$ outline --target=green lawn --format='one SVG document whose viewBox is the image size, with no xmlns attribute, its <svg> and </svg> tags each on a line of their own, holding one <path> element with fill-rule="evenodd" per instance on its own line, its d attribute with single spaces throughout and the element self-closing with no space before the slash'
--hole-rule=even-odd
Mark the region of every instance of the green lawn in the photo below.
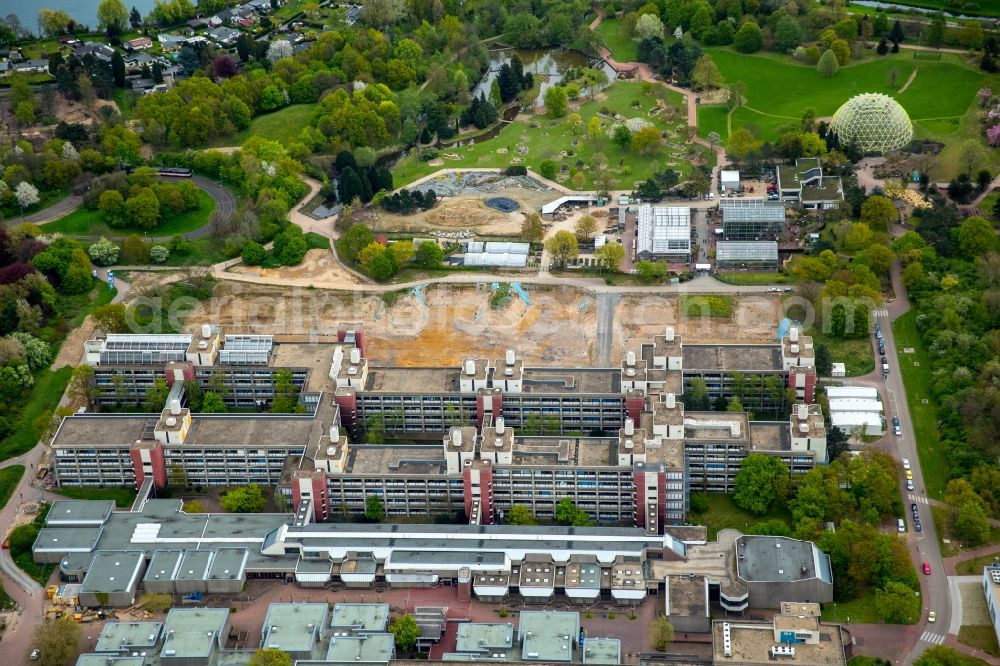
<svg viewBox="0 0 1000 666">
<path fill-rule="evenodd" d="M 782 273 L 765 273 L 743 272 L 738 271 L 734 272 L 718 272 L 713 274 L 714 278 L 726 284 L 745 286 L 776 285 L 779 284 L 789 284 L 793 282 L 788 276 Z"/>
<path fill-rule="evenodd" d="M 10 499 L 14 491 L 21 479 L 25 471 L 24 465 L 14 465 L 0 469 L 0 506 L 5 506 Z"/>
<path fill-rule="evenodd" d="M 708 295 L 696 296 L 682 295 L 680 305 L 682 311 L 686 317 L 696 317 L 731 318 L 733 313 L 733 297 L 722 295 Z"/>
<path fill-rule="evenodd" d="M 729 132 L 728 127 L 729 120 L 728 115 L 729 111 L 727 105 L 712 104 L 714 105 L 700 105 L 697 107 L 698 111 L 698 129 L 699 135 L 703 138 L 707 138 L 710 132 L 716 132 L 724 142 L 728 139 Z"/>
<path fill-rule="evenodd" d="M 833 362 L 837 363 L 844 362 L 847 376 L 859 376 L 871 372 L 875 367 L 874 351 L 871 340 L 868 336 L 857 339 L 845 339 L 828 335 L 812 327 L 805 333 L 813 338 L 814 347 L 823 344 L 829 348 Z"/>
<path fill-rule="evenodd" d="M 962 625 L 959 630 L 958 641 L 967 646 L 995 657 L 1000 656 L 1000 650 L 994 629 L 992 625 Z"/>
<path fill-rule="evenodd" d="M 1000 548 L 998 548 L 996 554 L 982 556 L 969 560 L 960 561 L 956 565 L 956 573 L 959 575 L 982 575 L 984 567 L 991 564 L 996 560 L 1000 560 Z"/>
<path fill-rule="evenodd" d="M 626 34 L 622 20 L 614 18 L 605 18 L 598 26 L 595 32 L 600 35 L 605 45 L 611 52 L 612 57 L 619 63 L 633 62 L 637 60 L 636 42 Z"/>
<path fill-rule="evenodd" d="M 995 206 L 1000 198 L 1000 192 L 994 191 L 983 199 L 980 205 L 981 210 L 987 215 L 992 215 Z"/>
<path fill-rule="evenodd" d="M 975 91 L 997 79 L 967 67 L 957 58 L 947 54 L 939 62 L 917 61 L 907 52 L 846 66 L 830 79 L 821 79 L 813 67 L 798 64 L 788 58 L 765 55 L 746 56 L 726 47 L 706 48 L 727 81 L 743 81 L 747 86 L 747 103 L 733 113 L 733 127 L 753 125 L 759 128 L 764 139 L 776 139 L 781 128 L 797 123 L 806 108 L 813 108 L 820 117 L 832 115 L 841 104 L 853 95 L 866 92 L 892 94 L 907 111 L 920 132 L 921 122 L 937 122 L 930 119 L 946 119 L 957 122 L 973 104 Z M 919 72 L 904 93 L 897 93 L 915 67 Z M 938 132 L 948 124 L 931 126 Z M 894 82 L 890 81 L 893 69 L 898 72 Z"/>
<path fill-rule="evenodd" d="M 204 226 L 215 207 L 214 200 L 202 190 L 198 190 L 199 206 L 196 210 L 185 212 L 153 229 L 146 229 L 135 227 L 109 227 L 103 221 L 100 211 L 80 208 L 57 220 L 40 226 L 44 233 L 58 232 L 69 235 L 123 237 L 131 234 L 148 235 L 158 237 L 180 235 Z"/>
<path fill-rule="evenodd" d="M 114 500 L 117 507 L 122 508 L 130 507 L 134 501 L 137 494 L 136 490 L 129 488 L 118 487 L 98 488 L 76 488 L 64 487 L 56 490 L 57 493 L 71 499 L 84 500 Z"/>
<path fill-rule="evenodd" d="M 215 146 L 230 146 L 241 145 L 252 136 L 259 136 L 263 138 L 278 141 L 285 145 L 297 140 L 302 129 L 308 125 L 312 112 L 316 108 L 316 104 L 299 104 L 285 107 L 273 112 L 255 117 L 248 128 L 234 135 L 220 138 L 211 144 Z"/>
<path fill-rule="evenodd" d="M 693 493 L 692 498 L 696 496 L 703 498 L 708 507 L 706 511 L 699 513 L 692 511 L 689 519 L 692 524 L 706 525 L 708 529 L 708 540 L 715 540 L 716 536 L 720 530 L 728 528 L 736 529 L 744 533 L 751 533 L 751 528 L 761 523 L 779 518 L 788 524 L 790 516 L 786 510 L 774 510 L 770 513 L 760 516 L 752 514 L 735 505 L 731 495 L 714 493 Z M 697 502 L 692 501 L 692 506 Z"/>
<path fill-rule="evenodd" d="M 929 390 L 933 380 L 929 359 L 916 328 L 916 310 L 912 310 L 893 322 L 893 332 L 897 351 L 896 368 L 902 373 L 910 415 L 913 422 L 914 432 L 924 480 L 928 495 L 937 499 L 943 499 L 944 490 L 950 478 L 950 468 L 944 448 L 940 445 L 937 428 L 937 406 Z M 903 354 L 904 348 L 914 348 L 914 354 Z"/>
<path fill-rule="evenodd" d="M 874 598 L 874 591 L 868 590 L 857 598 L 850 601 L 824 604 L 822 610 L 822 621 L 827 622 L 833 622 L 875 624 L 881 624 L 881 621 L 875 609 Z"/>
<path fill-rule="evenodd" d="M 522 165 L 537 172 L 543 159 L 552 159 L 560 166 L 574 167 L 578 160 L 584 163 L 583 173 L 587 179 L 583 189 L 595 189 L 591 159 L 597 151 L 605 155 L 612 178 L 612 189 L 633 189 L 639 181 L 647 179 L 656 169 L 671 168 L 686 175 L 691 169 L 686 150 L 696 150 L 700 155 L 710 151 L 705 147 L 682 145 L 686 137 L 686 121 L 682 116 L 685 106 L 680 94 L 658 87 L 653 94 L 644 95 L 640 83 L 618 82 L 604 91 L 609 97 L 603 101 L 585 101 L 576 111 L 582 118 L 583 124 L 576 132 L 578 146 L 572 147 L 574 133 L 566 118 L 550 119 L 543 115 L 532 116 L 528 121 L 517 120 L 505 127 L 497 137 L 471 145 L 447 149 L 441 153 L 458 155 L 460 159 L 443 159 L 443 165 L 431 166 L 413 154 L 397 163 L 393 173 L 396 185 L 400 186 L 441 169 L 478 167 L 502 168 L 511 166 L 519 145 L 528 148 Z M 623 150 L 603 136 L 598 147 L 586 136 L 586 123 L 604 107 L 627 118 L 645 118 L 651 120 L 657 129 L 671 132 L 670 142 L 681 147 L 666 146 L 656 155 L 642 156 L 630 149 Z M 672 121 L 649 116 L 647 112 L 655 106 L 657 97 L 662 99 L 676 110 Z M 568 187 L 572 187 L 569 178 L 556 178 Z M 573 151 L 573 156 L 562 156 L 561 151 Z M 605 120 L 605 130 L 609 129 L 613 122 Z"/>
</svg>

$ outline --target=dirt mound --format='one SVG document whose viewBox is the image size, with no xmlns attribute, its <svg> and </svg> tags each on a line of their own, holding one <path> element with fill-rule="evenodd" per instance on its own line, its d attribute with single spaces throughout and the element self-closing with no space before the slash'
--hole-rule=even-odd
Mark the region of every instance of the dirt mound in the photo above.
<svg viewBox="0 0 1000 666">
<path fill-rule="evenodd" d="M 458 198 L 444 200 L 426 214 L 426 220 L 434 226 L 454 228 L 471 228 L 483 225 L 495 224 L 506 221 L 506 214 L 486 207 L 482 201 L 472 199 Z"/>
<path fill-rule="evenodd" d="M 302 280 L 304 284 L 313 281 L 329 284 L 335 282 L 357 284 L 362 282 L 354 274 L 346 270 L 334 257 L 330 251 L 321 249 L 312 249 L 307 252 L 302 262 L 296 266 L 271 269 L 249 266 L 237 265 L 230 269 L 234 273 L 256 275 L 264 279 L 275 278 L 286 280 Z"/>
</svg>

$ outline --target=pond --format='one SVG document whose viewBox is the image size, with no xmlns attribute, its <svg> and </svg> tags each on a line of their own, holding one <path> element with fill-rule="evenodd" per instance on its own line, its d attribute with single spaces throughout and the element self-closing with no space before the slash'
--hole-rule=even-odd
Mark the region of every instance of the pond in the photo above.
<svg viewBox="0 0 1000 666">
<path fill-rule="evenodd" d="M 580 52 L 566 49 L 522 49 L 506 48 L 489 51 L 490 59 L 488 69 L 473 91 L 474 96 L 484 95 L 488 97 L 490 89 L 502 66 L 509 63 L 514 54 L 518 55 L 523 65 L 524 72 L 533 74 L 540 84 L 540 89 L 535 101 L 535 107 L 543 107 L 545 93 L 549 88 L 560 84 L 566 71 L 572 68 L 595 67 L 602 69 L 607 76 L 609 84 L 615 80 L 616 72 L 605 62 L 599 59 L 589 57 Z"/>
<path fill-rule="evenodd" d="M 980 16 L 971 16 L 960 14 L 956 14 L 946 9 L 940 10 L 908 5 L 902 5 L 889 2 L 878 2 L 870 0 L 852 0 L 852 4 L 873 8 L 879 10 L 907 12 L 914 11 L 927 14 L 942 13 L 948 17 L 963 20 L 980 20 L 978 21 L 990 20 L 986 17 Z"/>
</svg>

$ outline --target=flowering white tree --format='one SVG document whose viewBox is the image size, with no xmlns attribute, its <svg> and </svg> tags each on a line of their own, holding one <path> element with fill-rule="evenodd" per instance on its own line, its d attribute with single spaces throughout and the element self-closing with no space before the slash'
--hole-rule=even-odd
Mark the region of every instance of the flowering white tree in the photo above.
<svg viewBox="0 0 1000 666">
<path fill-rule="evenodd" d="M 78 152 L 73 145 L 73 144 L 68 141 L 63 143 L 62 152 L 62 157 L 67 160 L 74 161 L 78 161 L 80 156 Z"/>
<path fill-rule="evenodd" d="M 276 40 L 270 43 L 267 53 L 267 57 L 269 61 L 273 63 L 284 58 L 292 57 L 293 53 L 292 46 L 287 40 Z"/>
<path fill-rule="evenodd" d="M 646 39 L 654 37 L 658 37 L 662 38 L 664 33 L 664 27 L 662 21 L 657 17 L 651 14 L 643 14 L 638 20 L 634 29 L 636 36 L 640 39 Z"/>
<path fill-rule="evenodd" d="M 23 208 L 39 203 L 40 199 L 38 189 L 34 186 L 26 181 L 19 184 L 15 190 L 15 196 L 19 205 Z"/>
</svg>

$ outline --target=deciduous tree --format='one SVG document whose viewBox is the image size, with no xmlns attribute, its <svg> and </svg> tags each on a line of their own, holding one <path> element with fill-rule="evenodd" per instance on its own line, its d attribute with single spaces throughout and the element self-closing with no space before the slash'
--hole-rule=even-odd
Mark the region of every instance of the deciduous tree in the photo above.
<svg viewBox="0 0 1000 666">
<path fill-rule="evenodd" d="M 553 258 L 559 266 L 565 267 L 568 261 L 578 256 L 579 249 L 576 237 L 569 231 L 561 230 L 545 241 L 545 249 Z"/>
<path fill-rule="evenodd" d="M 757 515 L 764 515 L 770 510 L 776 501 L 783 500 L 787 494 L 789 486 L 788 468 L 779 458 L 758 453 L 752 453 L 744 459 L 736 476 L 733 500 L 736 505 Z"/>
</svg>

